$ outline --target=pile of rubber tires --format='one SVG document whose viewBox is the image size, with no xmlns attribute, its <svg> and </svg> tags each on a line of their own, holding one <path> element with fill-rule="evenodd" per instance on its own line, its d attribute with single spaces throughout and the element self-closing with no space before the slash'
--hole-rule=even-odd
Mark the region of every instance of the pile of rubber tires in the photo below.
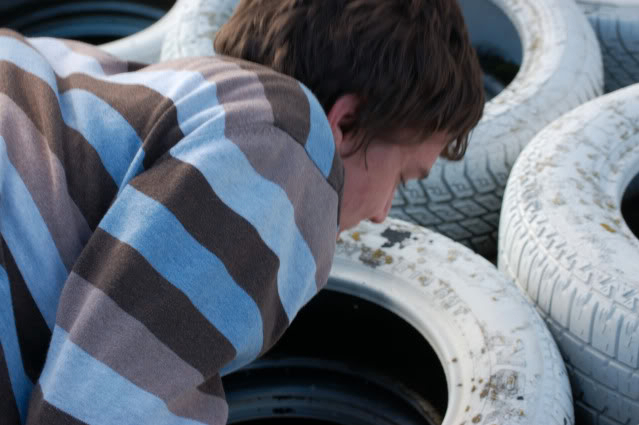
<svg viewBox="0 0 639 425">
<path fill-rule="evenodd" d="M 321 423 L 456 424 L 639 425 L 639 0 L 460 0 L 472 38 L 483 59 L 501 58 L 494 69 L 484 68 L 488 98 L 484 116 L 472 135 L 466 157 L 461 162 L 438 161 L 427 180 L 408 183 L 405 189 L 398 190 L 389 219 L 384 224 L 363 223 L 338 240 L 335 262 L 325 296 L 322 293 L 301 312 L 281 344 L 268 356 L 224 380 L 231 409 L 229 423 L 282 423 L 285 419 L 325 421 Z M 101 46 L 109 52 L 133 61 L 153 62 L 187 56 L 214 55 L 212 40 L 238 0 L 178 0 L 166 8 L 169 13 L 143 30 L 113 32 L 125 36 Z M 0 8 L 0 24 L 32 32 L 32 35 L 66 35 L 48 30 L 61 27 L 70 6 L 114 3 L 21 0 Z M 46 4 L 49 11 L 10 21 L 9 17 L 35 4 Z M 148 5 L 126 9 L 149 17 Z M 340 318 L 324 336 L 328 315 Z M 337 313 L 337 305 L 346 305 L 343 315 Z M 337 327 L 344 333 L 337 344 Z"/>
<path fill-rule="evenodd" d="M 443 423 L 568 424 L 576 420 L 577 425 L 639 425 L 639 196 L 639 0 L 601 0 L 576 3 L 571 0 L 460 0 L 474 44 L 520 67 L 512 80 L 503 82 L 503 90 L 490 94 L 484 116 L 475 131 L 463 162 L 438 161 L 427 180 L 414 182 L 397 192 L 391 215 L 428 228 L 418 227 L 393 219 L 377 226 L 366 223 L 343 236 L 338 245 L 331 286 L 377 303 L 413 325 L 435 350 L 447 378 L 449 398 Z M 211 13 L 197 0 L 162 46 L 164 59 L 213 53 L 210 39 L 217 28 L 201 17 Z M 554 338 L 549 338 L 528 303 L 533 302 Z M 500 275 L 480 255 L 499 264 Z M 532 334 L 517 334 L 523 327 Z M 570 382 L 563 375 L 565 363 Z"/>
</svg>

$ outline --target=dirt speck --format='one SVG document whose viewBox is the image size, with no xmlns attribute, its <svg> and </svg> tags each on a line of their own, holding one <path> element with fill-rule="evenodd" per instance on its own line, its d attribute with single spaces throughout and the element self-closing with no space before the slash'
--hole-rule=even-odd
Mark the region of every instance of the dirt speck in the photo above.
<svg viewBox="0 0 639 425">
<path fill-rule="evenodd" d="M 477 423 L 481 422 L 482 418 L 482 416 L 483 415 L 479 414 L 475 416 L 472 420 L 473 423 Z"/>
<path fill-rule="evenodd" d="M 453 249 L 452 249 L 448 251 L 448 258 L 447 258 L 449 262 L 453 262 L 457 259 L 459 254 L 457 250 Z"/>
<path fill-rule="evenodd" d="M 559 195 L 561 194 L 557 194 L 552 200 L 552 202 L 553 204 L 558 206 L 565 205 L 566 203 L 566 201 Z"/>
<path fill-rule="evenodd" d="M 451 360 L 453 363 L 456 363 L 458 360 L 456 357 Z"/>
<path fill-rule="evenodd" d="M 356 241 L 360 241 L 361 239 L 360 233 L 359 232 L 355 232 L 350 236 Z"/>
<path fill-rule="evenodd" d="M 467 406 L 465 410 L 467 413 L 470 409 L 470 406 Z"/>
<path fill-rule="evenodd" d="M 386 256 L 385 259 L 385 263 L 387 264 L 391 264 L 393 263 L 393 259 L 392 256 Z"/>
<path fill-rule="evenodd" d="M 489 389 L 485 388 L 480 394 L 480 398 L 482 399 L 486 397 L 489 393 Z"/>
<path fill-rule="evenodd" d="M 611 233 L 616 233 L 617 231 L 613 228 L 607 224 L 605 223 L 600 223 L 601 227 L 602 227 L 607 231 Z"/>
<path fill-rule="evenodd" d="M 477 388 L 476 387 L 474 384 L 471 389 L 471 392 L 475 392 Z"/>
</svg>

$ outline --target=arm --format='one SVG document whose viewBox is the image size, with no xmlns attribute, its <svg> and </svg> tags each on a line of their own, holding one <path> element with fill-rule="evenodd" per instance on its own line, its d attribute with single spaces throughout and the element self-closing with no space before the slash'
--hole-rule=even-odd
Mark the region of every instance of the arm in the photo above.
<svg viewBox="0 0 639 425">
<path fill-rule="evenodd" d="M 220 376 L 253 360 L 278 339 L 301 306 L 317 292 L 316 271 L 331 265 L 317 264 L 295 216 L 296 207 L 310 197 L 315 188 L 309 184 L 293 203 L 282 186 L 264 178 L 253 167 L 250 153 L 227 141 L 213 142 L 193 138 L 182 141 L 166 156 L 123 188 L 88 243 L 65 284 L 45 368 L 32 398 L 28 423 L 58 424 L 71 418 L 88 423 L 226 424 L 226 407 Z M 283 168 L 287 157 L 279 154 L 268 167 Z M 279 184 L 302 176 L 290 175 Z M 272 137 L 288 137 L 281 132 Z"/>
</svg>

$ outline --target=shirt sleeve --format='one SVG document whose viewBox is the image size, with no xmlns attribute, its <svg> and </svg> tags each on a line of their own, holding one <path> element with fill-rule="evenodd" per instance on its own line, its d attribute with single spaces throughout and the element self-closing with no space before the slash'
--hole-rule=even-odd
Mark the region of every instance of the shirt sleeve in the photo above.
<svg viewBox="0 0 639 425">
<path fill-rule="evenodd" d="M 307 229 L 311 224 L 296 211 L 324 190 L 304 173 L 314 172 L 312 162 L 290 165 L 291 155 L 263 155 L 263 149 L 250 143 L 242 144 L 240 136 L 234 141 L 187 137 L 155 164 L 123 186 L 71 271 L 62 293 L 46 363 L 32 397 L 28 417 L 29 424 L 91 423 L 100 424 L 226 424 L 228 410 L 220 377 L 252 361 L 275 343 L 298 311 L 325 282 L 317 280 L 330 266 L 336 233 L 335 217 L 331 217 L 321 242 L 309 239 Z M 280 140 L 287 149 L 297 149 L 289 135 L 272 128 L 256 128 L 247 133 L 257 139 Z M 278 170 L 275 175 L 265 176 L 265 169 Z M 319 255 L 317 244 L 328 247 Z M 333 208 L 336 212 L 337 197 L 333 197 Z"/>
</svg>

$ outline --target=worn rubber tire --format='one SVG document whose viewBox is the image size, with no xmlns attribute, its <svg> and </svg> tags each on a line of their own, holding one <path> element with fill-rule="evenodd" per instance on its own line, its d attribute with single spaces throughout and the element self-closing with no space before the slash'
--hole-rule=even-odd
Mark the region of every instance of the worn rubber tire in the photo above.
<svg viewBox="0 0 639 425">
<path fill-rule="evenodd" d="M 99 47 L 111 54 L 125 60 L 129 61 L 145 63 L 155 63 L 160 61 L 162 47 L 165 37 L 176 24 L 176 22 L 180 15 L 180 10 L 185 2 L 185 0 L 176 0 L 176 2 L 170 10 L 159 20 L 147 28 L 135 34 L 115 41 L 100 45 Z"/>
<path fill-rule="evenodd" d="M 577 0 L 580 6 L 586 15 L 597 35 L 603 56 L 605 77 L 605 91 L 610 92 L 639 82 L 639 0 Z"/>
<path fill-rule="evenodd" d="M 340 237 L 328 288 L 356 296 L 382 306 L 406 321 L 425 337 L 439 358 L 447 378 L 449 399 L 444 425 L 475 424 L 500 424 L 561 425 L 572 424 L 574 419 L 571 393 L 564 367 L 555 344 L 543 322 L 532 305 L 517 288 L 490 263 L 467 248 L 441 235 L 408 222 L 390 219 L 381 224 L 364 223 Z"/>
<path fill-rule="evenodd" d="M 497 228 L 503 192 L 509 172 L 519 153 L 532 137 L 548 123 L 578 105 L 601 94 L 603 87 L 603 75 L 601 57 L 594 33 L 581 12 L 572 0 L 491 0 L 509 16 L 519 33 L 523 48 L 523 61 L 518 75 L 506 89 L 486 104 L 484 116 L 473 133 L 467 154 L 461 162 L 438 161 L 427 180 L 410 182 L 405 189 L 398 189 L 391 215 L 424 225 L 466 245 L 488 258 L 493 259 L 496 255 Z"/>
<path fill-rule="evenodd" d="M 218 30 L 230 17 L 239 0 L 186 0 L 175 25 L 167 33 L 162 49 L 161 56 L 162 60 L 178 59 L 184 57 L 214 55 L 213 41 Z"/>
<path fill-rule="evenodd" d="M 554 122 L 536 136 L 519 158 L 510 177 L 505 195 L 499 235 L 499 268 L 517 281 L 538 306 L 562 352 L 572 382 L 579 425 L 638 424 L 639 419 L 639 241 L 622 217 L 620 206 L 624 192 L 639 169 L 639 85 L 636 84 L 587 103 Z"/>
<path fill-rule="evenodd" d="M 162 43 L 166 33 L 174 24 L 178 9 L 183 0 L 177 0 L 166 14 L 146 28 L 133 34 L 108 43 L 98 45 L 104 50 L 125 60 L 146 63 L 159 62 Z M 112 0 L 105 1 L 83 2 L 44 0 L 13 0 L 5 2 L 0 2 L 0 18 L 0 26 L 11 26 L 12 22 L 10 17 L 12 12 L 25 11 L 22 15 L 18 14 L 18 20 L 30 14 L 41 13 L 48 9 L 54 8 L 58 5 L 78 6 L 84 4 L 85 7 L 90 9 L 95 6 L 87 6 L 86 3 L 95 3 L 114 4 L 119 2 Z M 126 13 L 122 11 L 109 11 L 109 6 L 105 6 L 107 13 L 103 13 L 103 20 L 100 25 L 111 25 L 117 27 L 123 24 L 118 19 L 125 19 Z M 162 9 L 169 6 L 163 2 L 154 2 L 147 0 L 136 2 L 122 2 L 140 7 L 147 6 Z M 70 9 L 58 12 L 60 18 L 78 24 L 77 18 L 72 12 L 79 13 L 76 7 L 74 11 Z M 52 31 L 51 33 L 42 33 L 37 36 L 53 36 L 68 37 Z M 92 10 L 94 16 L 100 16 L 100 10 Z M 88 25 L 85 21 L 79 25 Z M 71 35 L 67 38 L 76 38 Z M 13 28 L 19 31 L 21 28 Z"/>
</svg>

